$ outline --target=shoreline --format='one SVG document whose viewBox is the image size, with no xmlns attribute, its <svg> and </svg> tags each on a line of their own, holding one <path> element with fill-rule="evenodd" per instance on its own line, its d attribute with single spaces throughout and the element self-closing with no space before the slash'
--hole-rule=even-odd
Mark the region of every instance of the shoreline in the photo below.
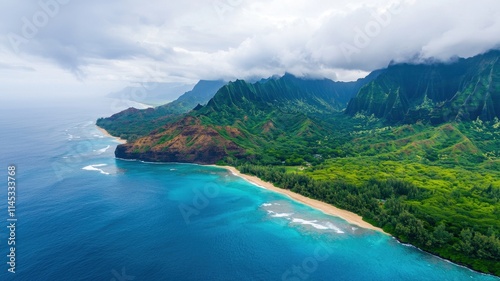
<svg viewBox="0 0 500 281">
<path fill-rule="evenodd" d="M 122 144 L 126 143 L 127 141 L 118 137 L 116 137 L 112 135 L 104 129 L 96 125 L 95 125 L 99 131 L 105 135 L 105 136 L 113 138 L 118 142 Z"/>
<path fill-rule="evenodd" d="M 373 230 L 383 234 L 387 235 L 396 240 L 398 244 L 405 246 L 414 248 L 422 252 L 426 253 L 444 261 L 482 275 L 486 276 L 499 277 L 493 274 L 480 271 L 472 268 L 465 264 L 460 263 L 439 255 L 439 254 L 427 251 L 409 243 L 403 242 L 389 233 L 378 227 L 376 227 L 367 222 L 363 221 L 361 216 L 349 211 L 341 209 L 327 203 L 318 200 L 312 199 L 288 190 L 276 187 L 272 183 L 263 181 L 263 180 L 255 176 L 243 174 L 233 166 L 223 166 L 212 164 L 201 164 L 177 162 L 163 162 L 162 164 L 168 163 L 197 165 L 211 167 L 222 168 L 230 172 L 235 176 L 239 177 L 254 185 L 286 196 L 295 201 L 306 205 L 322 212 L 325 214 L 341 218 L 351 224 L 356 225 L 362 228 Z M 139 161 L 145 163 L 158 163 L 156 162 L 148 162 L 135 159 L 124 159 L 116 158 L 125 161 Z"/>
<path fill-rule="evenodd" d="M 278 193 L 285 195 L 295 201 L 306 205 L 322 212 L 328 215 L 339 217 L 350 223 L 366 229 L 374 230 L 393 237 L 388 233 L 387 233 L 380 228 L 374 226 L 363 220 L 361 216 L 349 211 L 341 209 L 327 203 L 301 195 L 292 191 L 276 187 L 272 183 L 264 181 L 257 177 L 240 173 L 235 167 L 229 166 L 207 165 L 210 166 L 223 168 L 229 171 L 234 175 L 239 177 L 259 187 Z"/>
</svg>

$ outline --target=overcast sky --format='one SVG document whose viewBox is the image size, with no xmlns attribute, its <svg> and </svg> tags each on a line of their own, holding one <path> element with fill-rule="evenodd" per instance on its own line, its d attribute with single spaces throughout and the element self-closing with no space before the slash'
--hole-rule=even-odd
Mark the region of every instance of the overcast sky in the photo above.
<svg viewBox="0 0 500 281">
<path fill-rule="evenodd" d="M 308 0 L 233 0 L 179 1 L 85 0 L 1 0 L 0 5 L 0 96 L 12 95 L 41 96 L 53 94 L 104 94 L 141 81 L 186 82 L 192 83 L 200 79 L 228 79 L 266 77 L 287 72 L 302 76 L 325 77 L 336 80 L 352 80 L 365 75 L 369 71 L 387 66 L 390 62 L 417 61 L 432 57 L 443 60 L 456 56 L 468 57 L 500 46 L 500 0 L 403 0 L 399 1 L 385 0 Z"/>
</svg>

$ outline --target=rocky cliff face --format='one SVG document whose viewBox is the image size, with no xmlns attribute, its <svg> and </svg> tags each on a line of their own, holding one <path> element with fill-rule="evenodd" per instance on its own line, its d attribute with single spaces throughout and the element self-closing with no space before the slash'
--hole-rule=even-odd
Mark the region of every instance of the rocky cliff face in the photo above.
<svg viewBox="0 0 500 281">
<path fill-rule="evenodd" d="M 243 149 L 239 147 L 233 142 L 226 139 L 213 127 L 201 125 L 200 120 L 194 117 L 188 117 L 180 121 L 172 124 L 166 127 L 160 132 L 139 139 L 132 143 L 123 144 L 118 146 L 115 152 L 116 157 L 124 159 L 137 159 L 154 162 L 183 162 L 205 164 L 213 164 L 229 155 L 240 156 L 244 153 Z M 228 133 L 235 135 L 242 134 L 238 130 L 228 129 Z"/>
<path fill-rule="evenodd" d="M 359 113 L 370 115 L 395 123 L 413 123 L 419 120 L 430 121 L 435 124 L 458 120 L 474 120 L 479 117 L 484 120 L 491 120 L 495 117 L 500 117 L 500 51 L 492 51 L 485 54 L 467 59 L 460 59 L 452 63 L 445 64 L 441 63 L 420 65 L 403 64 L 390 66 L 387 70 L 360 90 L 356 97 L 351 100 L 347 106 L 346 113 L 352 115 Z"/>
</svg>

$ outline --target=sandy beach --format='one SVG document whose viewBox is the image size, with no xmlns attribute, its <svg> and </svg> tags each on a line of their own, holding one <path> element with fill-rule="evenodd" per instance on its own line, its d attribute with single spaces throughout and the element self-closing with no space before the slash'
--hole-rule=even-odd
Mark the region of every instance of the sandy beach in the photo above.
<svg viewBox="0 0 500 281">
<path fill-rule="evenodd" d="M 285 189 L 279 188 L 273 185 L 272 183 L 266 182 L 255 176 L 252 176 L 240 173 L 236 168 L 229 166 L 215 166 L 227 169 L 235 175 L 240 177 L 255 185 L 272 191 L 286 195 L 292 199 L 307 205 L 323 212 L 327 214 L 339 217 L 345 220 L 350 223 L 358 226 L 363 228 L 375 230 L 383 233 L 389 235 L 380 228 L 374 226 L 362 220 L 362 217 L 352 212 L 340 209 L 332 205 L 313 199 L 304 196 Z"/>
<path fill-rule="evenodd" d="M 262 188 L 286 195 L 296 201 L 307 205 L 323 212 L 327 214 L 339 217 L 350 223 L 363 228 L 375 230 L 387 234 L 380 228 L 374 226 L 362 220 L 362 217 L 352 212 L 338 208 L 332 205 L 313 199 L 304 196 L 288 190 L 276 187 L 272 183 L 264 181 L 257 177 L 240 173 L 235 167 L 226 166 L 208 165 L 211 166 L 218 167 L 227 169 L 233 174 L 244 179 L 249 182 Z M 104 129 L 98 126 L 96 127 L 105 135 L 114 138 L 121 143 L 126 143 L 126 140 L 111 135 Z"/>
<path fill-rule="evenodd" d="M 126 143 L 126 140 L 122 139 L 118 137 L 113 136 L 110 134 L 104 129 L 96 125 L 96 126 L 100 132 L 101 131 L 105 136 L 111 137 L 115 139 L 120 143 Z"/>
</svg>

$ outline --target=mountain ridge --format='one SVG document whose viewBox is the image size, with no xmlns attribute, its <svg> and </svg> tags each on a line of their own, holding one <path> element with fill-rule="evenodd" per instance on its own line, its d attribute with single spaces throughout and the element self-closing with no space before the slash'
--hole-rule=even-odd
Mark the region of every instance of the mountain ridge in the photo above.
<svg viewBox="0 0 500 281">
<path fill-rule="evenodd" d="M 169 103 L 153 108 L 141 109 L 129 108 L 106 118 L 101 118 L 97 120 L 96 124 L 106 130 L 111 134 L 124 139 L 133 140 L 145 135 L 167 123 L 175 121 L 180 115 L 188 112 L 200 104 L 206 104 L 215 94 L 218 89 L 223 86 L 226 82 L 222 80 L 200 80 L 192 89 L 186 92 L 175 100 Z"/>
<path fill-rule="evenodd" d="M 420 120 L 438 124 L 454 120 L 474 120 L 478 118 L 488 122 L 500 116 L 500 51 L 493 50 L 484 54 L 466 59 L 460 59 L 452 63 L 441 63 L 413 65 L 409 64 L 398 64 L 389 66 L 386 71 L 363 88 L 349 103 L 346 109 L 346 113 L 352 116 L 358 113 L 362 113 L 384 119 L 391 123 L 413 123 Z"/>
<path fill-rule="evenodd" d="M 217 162 L 228 156 L 249 157 L 255 157 L 255 151 L 264 146 L 269 146 L 269 142 L 275 142 L 282 138 L 297 139 L 305 136 L 324 135 L 321 131 L 329 132 L 331 126 L 317 116 L 341 111 L 345 106 L 348 100 L 364 85 L 376 77 L 378 72 L 371 76 L 352 82 L 336 82 L 326 79 L 301 79 L 287 73 L 278 79 L 272 79 L 251 84 L 242 80 L 230 82 L 219 89 L 212 99 L 204 106 L 198 106 L 181 119 L 197 120 L 196 126 L 201 124 L 218 132 L 218 136 L 211 134 L 204 144 L 200 143 L 199 149 L 206 152 L 201 155 L 210 155 L 209 159 L 202 159 L 195 156 L 200 154 L 189 147 L 184 148 L 183 153 L 190 154 L 183 159 L 196 159 L 196 163 L 213 164 L 210 160 Z M 120 158 L 136 158 L 151 161 L 153 157 L 146 150 L 161 151 L 162 157 L 154 157 L 158 161 L 169 161 L 182 153 L 175 144 L 183 141 L 186 127 L 193 126 L 183 121 L 170 123 L 133 143 L 121 145 L 117 150 L 116 156 Z M 163 144 L 157 141 L 166 134 L 171 134 L 172 141 L 166 149 Z M 229 125 L 229 131 L 238 131 L 246 138 L 237 138 L 227 134 L 226 129 Z M 174 148 L 171 155 L 164 151 L 170 147 Z M 241 149 L 235 150 L 231 144 L 235 144 Z M 220 141 L 220 135 L 228 142 Z M 296 124 L 290 124 L 289 120 L 294 120 Z M 213 155 L 214 150 L 218 152 L 218 156 Z M 153 137 L 156 133 L 162 137 Z"/>
<path fill-rule="evenodd" d="M 459 59 L 453 63 L 415 64 L 394 64 L 385 69 L 375 71 L 366 77 L 353 82 L 336 82 L 326 79 L 309 79 L 299 78 L 287 73 L 281 77 L 274 77 L 251 83 L 239 79 L 221 86 L 205 105 L 197 104 L 188 113 L 169 115 L 162 112 L 178 105 L 174 103 L 145 111 L 129 110 L 121 114 L 139 115 L 145 113 L 157 116 L 154 125 L 146 120 L 139 120 L 141 124 L 151 125 L 147 130 L 143 128 L 141 137 L 148 137 L 148 142 L 143 140 L 135 144 L 129 143 L 122 146 L 117 156 L 123 158 L 133 158 L 128 153 L 140 159 L 142 154 L 135 151 L 146 152 L 146 148 L 155 150 L 155 146 L 162 147 L 162 157 L 155 157 L 156 161 L 169 161 L 168 148 L 156 142 L 159 138 L 150 137 L 156 134 L 164 135 L 166 131 L 180 138 L 188 123 L 182 123 L 182 119 L 194 118 L 199 126 L 210 127 L 218 132 L 217 141 L 209 142 L 210 146 L 200 145 L 205 150 L 216 151 L 221 154 L 216 157 L 209 153 L 211 161 L 217 162 L 233 154 L 248 159 L 263 157 L 258 155 L 262 147 L 272 147 L 291 140 L 302 145 L 319 146 L 313 142 L 338 133 L 338 113 L 344 111 L 348 117 L 341 120 L 348 124 L 359 122 L 347 119 L 358 116 L 374 116 L 374 121 L 383 124 L 413 124 L 421 122 L 437 125 L 452 121 L 457 122 L 481 119 L 492 121 L 500 116 L 500 51 L 492 51 L 467 59 Z M 231 137 L 221 130 L 227 126 L 244 134 L 246 138 L 240 139 Z M 225 145 L 232 147 L 233 143 L 241 149 L 235 154 L 226 150 Z M 195 157 L 185 157 L 201 163 L 210 163 L 210 161 Z M 184 153 L 197 154 L 191 148 L 185 147 Z M 283 155 L 273 157 L 275 162 L 284 161 Z M 171 152 L 177 154 L 184 152 L 177 147 Z M 221 142 L 221 147 L 215 148 L 216 144 Z M 148 154 L 148 160 L 155 158 Z M 211 95 L 204 95 L 205 100 Z"/>
</svg>

